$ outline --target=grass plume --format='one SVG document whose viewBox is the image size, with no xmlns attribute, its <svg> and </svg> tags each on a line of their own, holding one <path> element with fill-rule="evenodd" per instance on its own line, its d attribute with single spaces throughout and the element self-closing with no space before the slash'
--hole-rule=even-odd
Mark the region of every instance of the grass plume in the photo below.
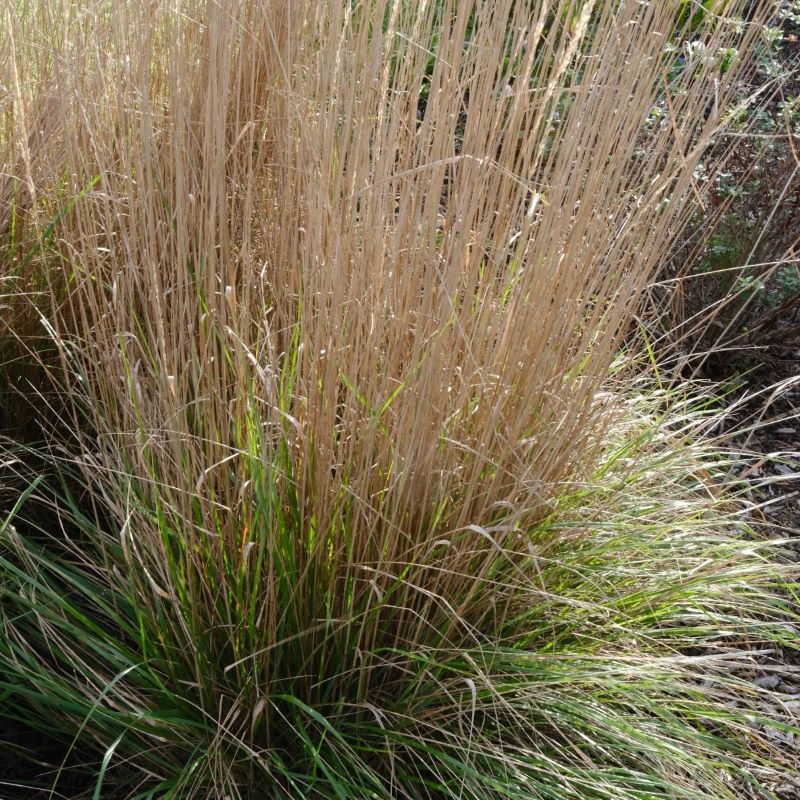
<svg viewBox="0 0 800 800">
<path fill-rule="evenodd" d="M 68 404 L 52 469 L 62 476 L 59 495 L 37 486 L 33 498 L 56 513 L 64 530 L 2 523 L 4 716 L 46 732 L 57 712 L 61 736 L 100 765 L 95 793 L 111 783 L 126 797 L 535 798 L 734 798 L 779 759 L 743 712 L 725 704 L 748 690 L 737 673 L 751 643 L 785 641 L 776 572 L 761 547 L 726 534 L 726 506 L 713 498 L 702 455 L 668 435 L 660 451 L 653 407 L 634 422 L 622 403 L 601 397 L 639 296 L 688 215 L 694 167 L 724 119 L 755 28 L 715 14 L 681 22 L 681 2 L 473 2 L 60 4 L 49 0 L 33 22 L 20 11 L 0 75 L 18 72 L 23 43 L 37 54 L 35 77 L 47 102 L 16 87 L 3 129 L 5 174 L 29 192 L 23 212 L 36 235 L 28 262 L 47 287 L 40 317 L 56 347 Z M 28 107 L 46 107 L 57 145 L 31 153 Z M 723 68 L 718 53 L 733 42 L 743 55 Z M 669 47 L 692 33 L 691 49 Z"/>
</svg>

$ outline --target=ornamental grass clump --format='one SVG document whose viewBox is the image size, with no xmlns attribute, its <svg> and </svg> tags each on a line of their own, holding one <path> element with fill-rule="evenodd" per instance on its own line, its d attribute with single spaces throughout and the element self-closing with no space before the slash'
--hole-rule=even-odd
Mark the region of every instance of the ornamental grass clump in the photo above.
<svg viewBox="0 0 800 800">
<path fill-rule="evenodd" d="M 679 415 L 676 398 L 625 386 L 603 394 L 643 288 L 691 212 L 692 171 L 726 115 L 755 27 L 714 14 L 687 19 L 681 2 L 183 3 L 62 6 L 53 0 L 8 16 L 10 45 L 0 52 L 2 80 L 35 63 L 31 84 L 13 83 L 3 127 L 4 170 L 35 240 L 26 263 L 47 290 L 33 312 L 54 347 L 63 402 L 45 420 L 47 469 L 1 520 L 0 712 L 11 730 L 45 735 L 48 759 L 20 733 L 12 751 L 38 767 L 38 786 L 86 784 L 97 798 L 736 798 L 781 774 L 781 755 L 762 731 L 784 723 L 760 708 L 764 692 L 745 680 L 755 652 L 790 643 L 783 579 L 765 544 L 743 540 L 732 525 L 736 510 L 715 487 L 713 447 L 691 442 L 700 417 Z M 26 119 L 46 107 L 57 144 L 38 152 Z M 30 458 L 9 443 L 1 478 L 25 481 Z M 664 97 L 670 112 L 654 122 L 650 111 Z"/>
</svg>

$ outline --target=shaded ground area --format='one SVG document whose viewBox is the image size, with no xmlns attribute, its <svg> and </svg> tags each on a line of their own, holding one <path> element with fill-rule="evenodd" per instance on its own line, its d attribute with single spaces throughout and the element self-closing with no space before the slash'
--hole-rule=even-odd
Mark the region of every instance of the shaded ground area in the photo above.
<svg viewBox="0 0 800 800">
<path fill-rule="evenodd" d="M 754 505 L 746 515 L 746 522 L 762 534 L 776 541 L 787 541 L 784 556 L 787 563 L 798 565 L 792 572 L 796 581 L 800 574 L 800 368 L 800 338 L 783 349 L 780 360 L 772 359 L 754 375 L 748 389 L 750 399 L 738 402 L 727 420 L 727 427 L 735 432 L 734 444 L 751 454 L 749 460 L 733 470 L 740 478 L 755 482 L 747 497 Z M 764 665 L 753 669 L 749 676 L 754 688 L 772 689 L 780 693 L 781 710 L 789 724 L 800 728 L 800 628 L 786 623 L 798 648 L 785 647 L 782 652 L 768 653 L 757 659 Z M 794 754 L 798 766 L 797 775 L 788 777 L 783 785 L 771 787 L 781 800 L 800 800 L 800 737 L 789 730 L 765 728 L 760 731 L 769 744 Z M 783 382 L 775 387 L 776 379 Z"/>
</svg>

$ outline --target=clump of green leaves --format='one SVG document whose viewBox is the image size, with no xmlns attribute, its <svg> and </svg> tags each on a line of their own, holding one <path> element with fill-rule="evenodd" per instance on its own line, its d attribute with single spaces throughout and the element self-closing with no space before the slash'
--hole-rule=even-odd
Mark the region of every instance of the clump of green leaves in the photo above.
<svg viewBox="0 0 800 800">
<path fill-rule="evenodd" d="M 73 749 L 95 768 L 83 775 L 97 796 L 192 797 L 252 796 L 254 790 L 288 798 L 539 798 L 640 800 L 654 796 L 740 798 L 748 788 L 780 779 L 782 755 L 762 731 L 793 731 L 790 721 L 763 709 L 769 691 L 752 685 L 753 650 L 793 646 L 792 610 L 777 591 L 783 583 L 770 545 L 736 534 L 737 503 L 713 499 L 726 465 L 700 438 L 712 419 L 702 405 L 685 405 L 676 394 L 650 391 L 601 401 L 618 406 L 594 473 L 579 485 L 564 486 L 546 517 L 528 521 L 513 508 L 458 531 L 439 530 L 380 570 L 365 553 L 330 553 L 323 570 L 306 577 L 301 562 L 322 534 L 280 487 L 293 462 L 288 453 L 268 459 L 255 430 L 241 459 L 259 502 L 249 517 L 250 563 L 263 573 L 263 589 L 233 561 L 215 566 L 182 548 L 162 492 L 148 488 L 150 512 L 124 476 L 99 476 L 99 484 L 122 479 L 131 502 L 129 526 L 120 535 L 84 514 L 64 486 L 52 496 L 36 481 L 0 527 L 0 569 L 4 588 L 0 653 L 3 718 L 37 730 L 44 741 L 61 741 L 62 755 L 38 785 L 57 789 L 78 779 L 65 765 Z M 131 555 L 143 514 L 151 513 L 171 551 L 166 571 L 174 588 L 159 585 Z M 69 535 L 36 530 L 25 523 L 27 503 L 50 496 Z M 339 516 L 344 536 L 356 507 L 342 497 Z M 252 617 L 254 592 L 269 591 L 270 603 Z M 228 630 L 213 627 L 213 618 L 228 619 Z M 208 593 L 208 609 L 198 605 L 197 593 Z"/>
</svg>

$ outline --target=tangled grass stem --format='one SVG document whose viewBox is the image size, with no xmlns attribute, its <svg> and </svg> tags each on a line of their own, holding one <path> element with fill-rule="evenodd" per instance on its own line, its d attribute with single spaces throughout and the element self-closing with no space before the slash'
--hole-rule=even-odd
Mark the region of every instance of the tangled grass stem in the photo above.
<svg viewBox="0 0 800 800">
<path fill-rule="evenodd" d="M 756 652 L 793 646 L 790 575 L 772 558 L 777 547 L 740 536 L 736 506 L 716 484 L 717 447 L 702 438 L 705 413 L 664 388 L 643 390 L 616 363 L 638 299 L 691 211 L 694 167 L 724 120 L 757 27 L 713 15 L 685 21 L 683 2 L 561 2 L 311 3 L 282 2 L 65 4 L 50 0 L 6 15 L 11 35 L 0 47 L 0 84 L 15 87 L 0 109 L 0 197 L 15 197 L 10 217 L 0 208 L 0 266 L 20 278 L 8 295 L 12 348 L 15 341 L 58 387 L 60 402 L 43 414 L 35 457 L 47 474 L 36 484 L 20 443 L 6 442 L 0 460 L 0 497 L 29 481 L 28 495 L 0 518 L 0 715 L 13 759 L 0 770 L 15 783 L 61 791 L 84 778 L 93 798 L 242 798 L 623 800 L 739 798 L 768 789 L 790 766 L 764 730 L 792 724 L 762 704 L 769 691 L 750 682 Z M 37 284 L 48 349 L 29 331 L 24 280 Z M 688 60 L 668 41 L 690 35 L 706 55 Z M 24 62 L 32 81 L 13 81 Z"/>
</svg>

